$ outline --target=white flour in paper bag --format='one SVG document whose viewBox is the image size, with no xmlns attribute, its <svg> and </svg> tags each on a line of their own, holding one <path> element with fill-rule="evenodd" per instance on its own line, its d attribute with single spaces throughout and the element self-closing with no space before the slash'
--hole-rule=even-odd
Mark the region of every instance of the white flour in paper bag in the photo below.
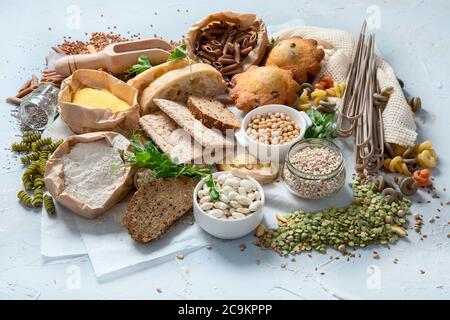
<svg viewBox="0 0 450 320">
<path fill-rule="evenodd" d="M 126 174 L 125 165 L 118 151 L 103 140 L 99 140 L 91 143 L 77 143 L 68 154 L 64 155 L 63 160 L 64 164 L 65 190 L 77 198 L 82 202 L 86 203 L 93 207 L 100 207 L 108 200 L 118 184 L 122 183 Z"/>
</svg>

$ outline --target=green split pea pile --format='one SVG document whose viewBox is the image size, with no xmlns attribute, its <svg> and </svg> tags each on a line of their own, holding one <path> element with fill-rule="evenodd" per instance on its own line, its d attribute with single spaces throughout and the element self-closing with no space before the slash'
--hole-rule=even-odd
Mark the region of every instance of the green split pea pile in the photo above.
<svg viewBox="0 0 450 320">
<path fill-rule="evenodd" d="M 327 247 L 332 247 L 344 253 L 350 248 L 366 247 L 373 244 L 385 244 L 394 243 L 406 234 L 405 227 L 407 223 L 406 216 L 409 212 L 411 203 L 408 199 L 397 200 L 388 204 L 381 193 L 372 191 L 372 182 L 362 183 L 364 178 L 357 176 L 352 183 L 352 189 L 355 200 L 349 207 L 340 209 L 334 208 L 327 209 L 313 213 L 307 213 L 303 211 L 297 211 L 286 217 L 286 222 L 280 221 L 278 228 L 267 230 L 258 240 L 259 245 L 273 249 L 281 255 L 295 254 L 314 249 L 325 254 Z"/>
</svg>

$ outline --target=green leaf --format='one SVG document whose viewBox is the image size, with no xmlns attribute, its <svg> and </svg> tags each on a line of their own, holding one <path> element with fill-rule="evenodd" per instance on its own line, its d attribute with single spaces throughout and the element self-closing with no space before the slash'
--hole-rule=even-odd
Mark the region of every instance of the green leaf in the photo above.
<svg viewBox="0 0 450 320">
<path fill-rule="evenodd" d="M 197 181 L 211 173 L 212 166 L 200 167 L 193 165 L 179 164 L 171 159 L 170 156 L 162 152 L 155 146 L 151 140 L 149 140 L 143 145 L 139 134 L 134 134 L 130 140 L 130 144 L 132 151 L 125 151 L 124 154 L 127 164 L 137 167 L 141 167 L 148 168 L 154 171 L 156 178 L 171 177 L 178 177 L 181 175 L 185 175 L 193 178 Z"/>
<path fill-rule="evenodd" d="M 310 108 L 306 113 L 310 118 L 314 126 L 315 125 L 319 125 L 323 123 L 323 118 L 321 113 L 314 108 Z"/>
<path fill-rule="evenodd" d="M 334 117 L 334 113 L 333 112 L 331 113 L 327 113 L 323 118 L 323 122 L 326 126 L 327 125 L 332 122 L 332 121 Z"/>
<path fill-rule="evenodd" d="M 208 178 L 206 181 L 206 185 L 210 188 L 209 193 L 210 197 L 212 201 L 215 201 L 219 199 L 220 194 L 216 186 L 216 181 L 213 177 L 211 173 L 210 175 L 209 173 Z"/>
<path fill-rule="evenodd" d="M 174 49 L 170 56 L 168 57 L 167 61 L 174 61 L 183 59 L 187 57 L 187 51 L 186 53 L 187 47 L 187 45 L 186 44 L 182 44 Z"/>
<path fill-rule="evenodd" d="M 328 113 L 324 115 L 320 112 L 315 109 L 316 108 L 312 108 L 307 111 L 308 116 L 312 119 L 312 125 L 306 130 L 305 134 L 305 138 L 331 138 L 335 137 L 335 130 L 336 132 L 335 126 L 333 122 L 334 117 L 334 113 Z"/>
<path fill-rule="evenodd" d="M 143 72 L 151 68 L 152 66 L 147 55 L 140 55 L 138 59 L 138 63 L 129 68 L 125 73 L 126 77 L 128 78 L 134 76 Z"/>
<path fill-rule="evenodd" d="M 280 37 L 271 37 L 269 45 L 269 49 L 270 48 L 274 47 L 279 38 Z"/>
</svg>

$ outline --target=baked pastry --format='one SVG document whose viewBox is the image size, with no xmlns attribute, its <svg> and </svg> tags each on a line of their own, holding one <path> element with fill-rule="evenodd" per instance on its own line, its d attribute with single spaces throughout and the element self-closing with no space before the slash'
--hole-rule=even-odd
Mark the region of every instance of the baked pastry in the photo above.
<svg viewBox="0 0 450 320">
<path fill-rule="evenodd" d="M 304 39 L 300 37 L 292 37 L 292 38 L 278 42 L 270 52 L 266 61 L 266 65 L 275 65 L 283 69 L 292 71 L 294 79 L 300 84 L 307 82 L 315 77 L 320 71 L 321 67 L 320 63 L 324 57 L 324 53 L 323 49 L 317 47 L 318 44 L 316 40 L 312 39 Z"/>
<path fill-rule="evenodd" d="M 246 112 L 248 112 L 258 106 L 272 104 L 281 104 L 290 105 L 294 104 L 297 98 L 296 95 L 300 88 L 299 84 L 293 80 L 291 71 L 282 69 L 276 66 L 261 66 L 263 67 L 252 66 L 246 71 L 240 74 L 235 75 L 232 79 L 232 83 L 234 87 L 230 90 L 229 96 L 234 102 L 236 107 Z"/>
</svg>

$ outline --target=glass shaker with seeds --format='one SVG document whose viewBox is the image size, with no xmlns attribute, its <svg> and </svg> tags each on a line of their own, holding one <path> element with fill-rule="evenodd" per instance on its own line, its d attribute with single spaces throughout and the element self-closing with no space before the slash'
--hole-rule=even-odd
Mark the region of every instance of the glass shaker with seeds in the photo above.
<svg viewBox="0 0 450 320">
<path fill-rule="evenodd" d="M 34 91 L 26 98 L 22 102 L 19 107 L 19 117 L 22 123 L 33 130 L 43 130 L 47 128 L 52 124 L 58 114 L 57 105 L 58 96 L 60 89 L 49 83 L 41 83 L 38 88 Z"/>
<path fill-rule="evenodd" d="M 337 192 L 344 185 L 346 176 L 345 165 L 343 155 L 338 146 L 327 139 L 305 139 L 298 142 L 291 147 L 286 156 L 286 160 L 283 171 L 283 181 L 290 191 L 296 195 L 308 199 L 321 199 L 329 196 Z"/>
</svg>

